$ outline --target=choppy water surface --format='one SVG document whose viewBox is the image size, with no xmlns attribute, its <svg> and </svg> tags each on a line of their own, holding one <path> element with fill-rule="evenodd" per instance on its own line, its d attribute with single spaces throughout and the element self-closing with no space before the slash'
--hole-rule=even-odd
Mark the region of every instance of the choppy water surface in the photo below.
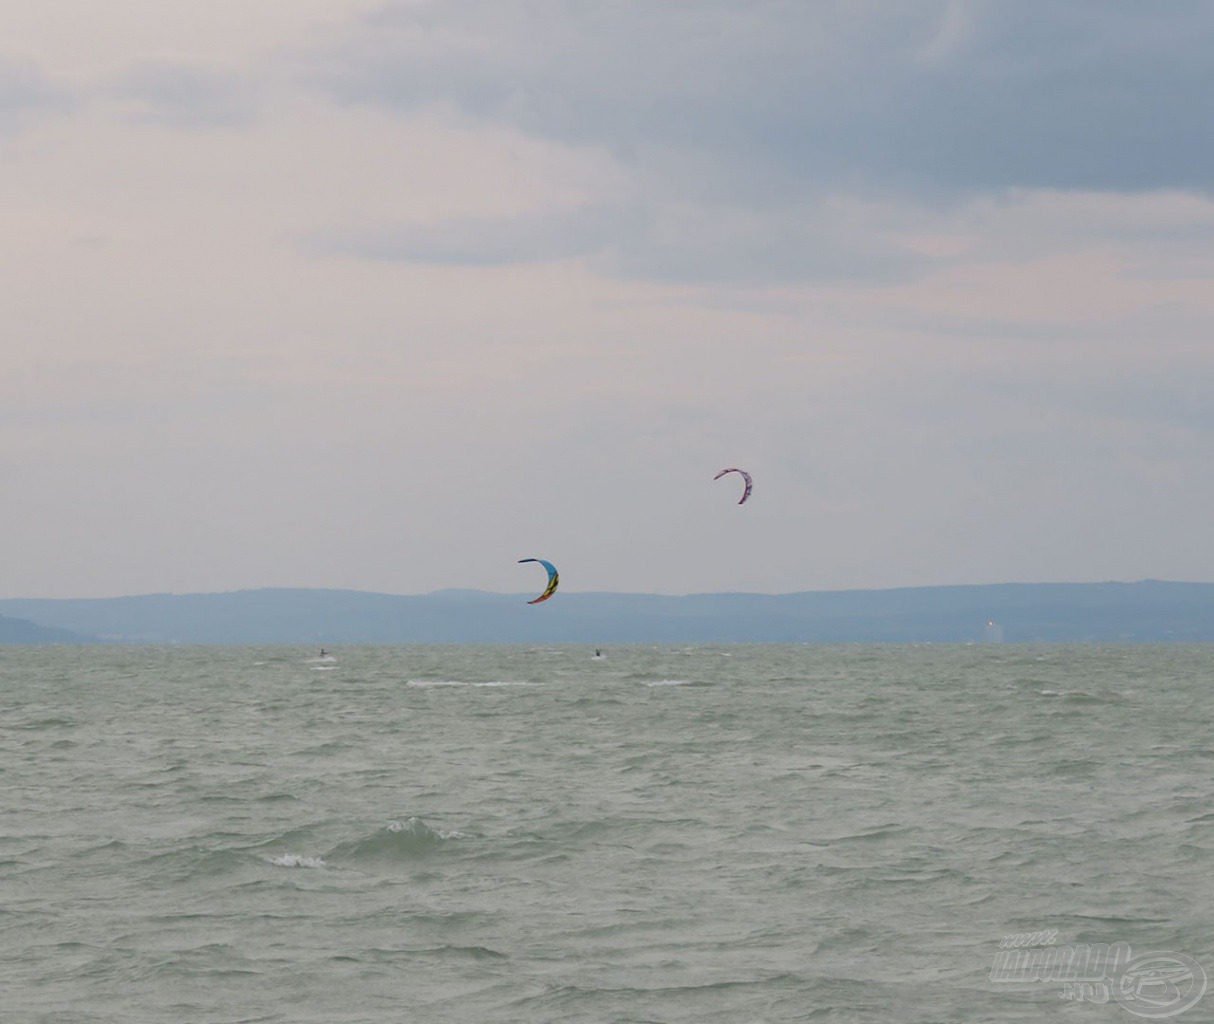
<svg viewBox="0 0 1214 1024">
<path fill-rule="evenodd" d="M 995 984 L 988 979 L 1001 936 L 1052 928 L 1061 943 L 1112 943 L 1185 953 L 1214 973 L 1214 647 L 833 647 L 612 648 L 599 660 L 587 648 L 369 647 L 338 650 L 330 662 L 295 648 L 0 648 L 0 988 L 5 1021 L 86 1022 L 730 1022 L 1135 1021 L 1121 1005 L 1060 999 L 1058 984 Z M 1214 1020 L 1214 993 L 1178 1020 Z"/>
</svg>

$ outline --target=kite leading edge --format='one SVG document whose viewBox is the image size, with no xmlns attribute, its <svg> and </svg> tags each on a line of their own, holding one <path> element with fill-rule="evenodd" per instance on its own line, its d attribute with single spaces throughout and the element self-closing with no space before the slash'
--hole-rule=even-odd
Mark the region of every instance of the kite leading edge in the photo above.
<svg viewBox="0 0 1214 1024">
<path fill-rule="evenodd" d="M 530 604 L 537 604 L 550 598 L 557 589 L 559 582 L 559 575 L 555 565 L 543 559 L 531 558 L 519 559 L 519 564 L 530 562 L 538 562 L 545 568 L 548 574 L 548 584 L 542 594 L 536 598 L 526 603 Z"/>
<path fill-rule="evenodd" d="M 751 476 L 747 471 L 737 468 L 730 467 L 722 470 L 714 477 L 714 481 L 719 479 L 727 473 L 739 473 L 743 478 L 745 482 L 744 490 L 741 498 L 738 503 L 740 505 L 745 503 L 751 495 L 753 485 Z"/>
</svg>

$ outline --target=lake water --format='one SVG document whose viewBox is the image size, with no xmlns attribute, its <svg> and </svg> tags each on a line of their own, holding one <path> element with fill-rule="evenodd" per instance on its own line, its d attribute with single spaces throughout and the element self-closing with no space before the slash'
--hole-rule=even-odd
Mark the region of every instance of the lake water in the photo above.
<svg viewBox="0 0 1214 1024">
<path fill-rule="evenodd" d="M 1214 993 L 1197 1000 L 1201 968 L 1214 972 L 1214 647 L 829 646 L 754 646 L 591 649 L 451 646 L 345 648 L 324 661 L 305 648 L 0 647 L 0 996 L 4 1022 L 62 1024 L 485 1022 L 1008 1022 L 1214 1019 Z M 1161 951 L 1179 966 L 1111 997 L 1123 978 L 1070 987 L 1057 980 L 991 980 L 1002 939 L 1031 932 L 1036 947 L 1127 943 L 1134 956 Z"/>
</svg>

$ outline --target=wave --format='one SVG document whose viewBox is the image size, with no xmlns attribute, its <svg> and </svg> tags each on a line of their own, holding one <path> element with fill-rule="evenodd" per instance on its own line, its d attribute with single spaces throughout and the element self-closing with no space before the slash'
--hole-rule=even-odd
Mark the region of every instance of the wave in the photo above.
<svg viewBox="0 0 1214 1024">
<path fill-rule="evenodd" d="M 609 696 L 603 697 L 596 696 L 592 697 L 581 696 L 570 702 L 569 706 L 573 708 L 579 708 L 600 707 L 608 705 L 622 705 L 626 703 L 618 698 Z"/>
<path fill-rule="evenodd" d="M 432 687 L 497 687 L 528 686 L 539 685 L 533 681 L 523 680 L 464 681 L 458 680 L 417 680 L 409 679 L 406 686 L 421 688 Z"/>
<path fill-rule="evenodd" d="M 1074 703 L 1092 704 L 1121 703 L 1125 700 L 1124 696 L 1113 694 L 1099 695 L 1083 691 L 1075 691 L 1063 693 L 1069 702 Z"/>
<path fill-rule="evenodd" d="M 201 878 L 214 878 L 240 874 L 247 864 L 247 854 L 231 847 L 211 847 L 194 844 L 173 849 L 158 851 L 136 859 L 131 867 L 140 879 L 158 879 L 179 882 Z"/>
<path fill-rule="evenodd" d="M 435 852 L 450 841 L 466 838 L 466 834 L 455 830 L 443 830 L 432 827 L 417 817 L 411 817 L 401 821 L 395 821 L 368 836 L 339 844 L 326 856 L 334 861 L 386 863 L 408 860 Z"/>
<path fill-rule="evenodd" d="M 295 868 L 306 868 L 313 869 L 327 867 L 326 861 L 319 857 L 311 857 L 292 854 L 283 854 L 275 857 L 267 858 L 270 863 L 276 866 Z"/>
<path fill-rule="evenodd" d="M 18 722 L 13 724 L 8 727 L 15 730 L 32 731 L 59 728 L 74 728 L 79 724 L 76 720 L 60 717 L 47 717 L 39 719 L 33 719 L 26 722 Z"/>
<path fill-rule="evenodd" d="M 378 963 L 412 962 L 419 957 L 431 957 L 445 959 L 456 957 L 480 961 L 497 961 L 509 959 L 509 955 L 489 947 L 481 946 L 442 945 L 426 947 L 372 947 L 360 949 L 356 956 L 345 954 L 334 956 L 333 960 L 347 960 L 359 963 L 371 962 Z"/>
<path fill-rule="evenodd" d="M 903 836 L 912 831 L 909 827 L 901 823 L 892 822 L 873 826 L 856 832 L 843 834 L 830 839 L 829 843 L 842 842 L 865 842 Z"/>
</svg>

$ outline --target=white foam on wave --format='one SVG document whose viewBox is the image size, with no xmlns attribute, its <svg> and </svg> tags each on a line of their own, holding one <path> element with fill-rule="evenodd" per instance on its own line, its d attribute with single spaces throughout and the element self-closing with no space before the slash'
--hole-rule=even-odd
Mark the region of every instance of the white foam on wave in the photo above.
<svg viewBox="0 0 1214 1024">
<path fill-rule="evenodd" d="M 315 665 L 311 667 L 313 671 L 330 671 L 335 669 L 336 665 Z"/>
<path fill-rule="evenodd" d="M 688 681 L 684 680 L 665 679 L 661 680 L 647 681 L 643 684 L 649 687 L 664 686 L 674 686 L 687 685 Z"/>
<path fill-rule="evenodd" d="M 285 854 L 268 859 L 270 863 L 276 866 L 294 868 L 321 868 L 327 866 L 324 860 L 318 857 L 310 857 L 291 854 Z"/>
<path fill-rule="evenodd" d="M 1039 690 L 1039 694 L 1045 696 L 1062 696 L 1063 693 L 1059 691 L 1048 689 L 1044 689 L 1040 691 Z"/>
<path fill-rule="evenodd" d="M 438 680 L 411 680 L 407 680 L 407 685 L 413 687 L 456 687 L 460 686 L 481 687 L 530 686 L 538 684 L 531 681 L 519 680 L 478 681 Z"/>
<path fill-rule="evenodd" d="M 386 830 L 393 833 L 406 832 L 417 834 L 433 835 L 441 839 L 459 839 L 466 838 L 468 834 L 457 830 L 446 830 L 438 829 L 428 825 L 416 817 L 411 817 L 404 821 L 397 820 L 393 821 L 387 826 Z"/>
</svg>

